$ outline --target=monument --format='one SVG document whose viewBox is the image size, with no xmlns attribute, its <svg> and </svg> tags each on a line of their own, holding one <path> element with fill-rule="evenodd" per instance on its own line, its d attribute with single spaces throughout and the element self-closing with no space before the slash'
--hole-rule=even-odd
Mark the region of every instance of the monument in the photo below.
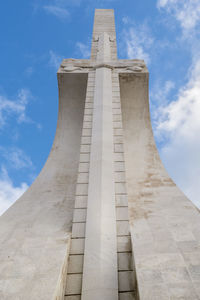
<svg viewBox="0 0 200 300">
<path fill-rule="evenodd" d="M 81 300 L 122 300 L 139 299 L 143 300 L 200 299 L 200 215 L 198 209 L 182 194 L 169 177 L 161 163 L 154 141 L 149 114 L 148 93 L 148 71 L 143 60 L 117 60 L 117 51 L 113 10 L 96 9 L 95 17 L 90 60 L 64 59 L 58 71 L 59 105 L 59 114 L 56 135 L 50 155 L 41 173 L 26 193 L 10 208 L 4 213 L 0 220 L 0 299 L 19 300 Z"/>
</svg>

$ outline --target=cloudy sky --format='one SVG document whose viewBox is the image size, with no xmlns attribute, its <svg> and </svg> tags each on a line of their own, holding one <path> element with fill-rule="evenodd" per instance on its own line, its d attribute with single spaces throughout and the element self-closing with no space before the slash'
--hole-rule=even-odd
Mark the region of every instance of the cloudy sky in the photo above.
<svg viewBox="0 0 200 300">
<path fill-rule="evenodd" d="M 0 158 L 0 214 L 8 208 L 30 185 L 39 173 L 46 160 L 54 138 L 56 126 L 58 105 L 58 95 L 56 73 L 58 66 L 63 58 L 88 58 L 90 54 L 90 45 L 94 12 L 94 8 L 115 8 L 115 13 L 119 58 L 134 58 L 145 59 L 150 73 L 150 105 L 153 128 L 157 146 L 165 167 L 175 182 L 194 203 L 200 207 L 200 36 L 200 0 L 94 0 L 28 0 L 14 1 L 8 0 L 2 2 L 0 13 Z"/>
</svg>

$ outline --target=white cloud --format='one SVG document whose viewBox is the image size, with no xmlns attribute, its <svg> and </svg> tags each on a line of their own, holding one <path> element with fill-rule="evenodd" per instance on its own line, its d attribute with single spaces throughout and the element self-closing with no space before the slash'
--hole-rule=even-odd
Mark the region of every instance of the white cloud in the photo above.
<svg viewBox="0 0 200 300">
<path fill-rule="evenodd" d="M 89 58 L 90 56 L 90 46 L 88 44 L 84 44 L 80 42 L 78 42 L 77 41 L 76 46 L 81 54 L 82 58 Z"/>
<path fill-rule="evenodd" d="M 173 81 L 169 80 L 167 80 L 162 88 L 163 89 L 156 88 L 156 91 L 154 95 L 154 99 L 158 102 L 162 101 L 162 104 L 170 100 L 168 99 L 167 98 L 169 94 L 175 87 L 175 83 Z"/>
<path fill-rule="evenodd" d="M 150 94 L 150 105 L 152 112 L 153 121 L 155 121 L 159 118 L 160 114 L 160 113 L 158 108 L 168 104 L 170 101 L 170 94 L 175 88 L 175 83 L 170 80 L 167 80 L 164 84 L 159 80 L 157 80 L 152 88 L 151 87 Z"/>
<path fill-rule="evenodd" d="M 190 73 L 190 79 L 185 87 L 182 87 L 179 91 L 177 99 L 171 102 L 167 105 L 159 108 L 156 131 L 157 135 L 161 135 L 166 142 L 161 150 L 161 156 L 170 173 L 180 187 L 193 202 L 200 207 L 200 155 L 200 140 L 199 136 L 200 128 L 200 59 L 194 66 L 192 71 Z"/>
<path fill-rule="evenodd" d="M 0 154 L 6 161 L 9 165 L 11 167 L 15 169 L 29 168 L 33 168 L 33 164 L 31 160 L 22 149 L 15 147 L 3 148 L 5 147 L 0 146 Z"/>
<path fill-rule="evenodd" d="M 167 21 L 166 24 L 170 24 L 174 19 L 180 26 L 182 30 L 182 34 L 177 38 L 181 42 L 183 47 L 189 50 L 192 62 L 187 74 L 188 82 L 181 87 L 174 98 L 170 100 L 170 93 L 164 96 L 164 104 L 158 102 L 157 112 L 152 114 L 154 119 L 155 131 L 157 141 L 161 143 L 161 157 L 167 169 L 174 180 L 187 196 L 200 208 L 200 154 L 200 141 L 199 137 L 200 127 L 200 52 L 199 34 L 200 24 L 200 0 L 157 0 L 157 6 L 162 12 L 166 12 Z M 160 96 L 162 97 L 162 91 Z"/>
<path fill-rule="evenodd" d="M 146 63 L 150 63 L 150 49 L 152 45 L 154 40 L 150 33 L 149 27 L 145 25 L 139 26 L 135 25 L 137 24 L 132 24 L 130 20 L 124 16 L 123 21 L 126 26 L 130 24 L 129 28 L 123 31 L 123 38 L 125 45 L 126 53 L 129 59 L 144 59 Z"/>
<path fill-rule="evenodd" d="M 45 5 L 47 6 L 43 6 L 43 8 L 46 12 L 55 16 L 61 20 L 63 20 L 68 19 L 70 14 L 69 13 L 67 9 L 63 7 L 61 7 L 54 5 Z"/>
<path fill-rule="evenodd" d="M 32 122 L 29 117 L 27 117 L 26 113 L 26 109 L 30 99 L 33 97 L 28 89 L 20 89 L 18 93 L 16 100 L 12 100 L 5 96 L 0 95 L 0 129 L 4 126 L 9 118 L 10 117 L 14 115 L 16 118 L 18 123 L 27 122 Z"/>
<path fill-rule="evenodd" d="M 50 50 L 49 53 L 50 58 L 49 59 L 49 65 L 57 70 L 59 67 L 63 58 L 62 56 L 55 53 L 54 51 Z"/>
<path fill-rule="evenodd" d="M 41 9 L 48 14 L 52 15 L 63 21 L 69 18 L 70 16 L 69 7 L 76 7 L 81 5 L 82 0 L 42 0 L 44 1 L 38 0 L 33 0 L 33 2 L 32 4 L 34 13 L 38 12 Z"/>
<path fill-rule="evenodd" d="M 0 176 L 0 215 L 14 203 L 23 193 L 27 190 L 28 186 L 25 182 L 22 183 L 17 187 L 14 186 L 12 181 L 9 177 L 7 172 L 5 168 L 4 167 L 1 169 Z"/>
<path fill-rule="evenodd" d="M 74 6 L 79 6 L 81 2 L 81 0 L 49 0 L 44 2 L 46 2 L 46 5 L 43 4 L 43 10 L 47 13 L 53 15 L 62 21 L 69 19 L 70 16 L 69 7 Z M 40 1 L 39 3 L 38 1 L 37 7 L 41 5 Z"/>
<path fill-rule="evenodd" d="M 170 13 L 175 16 L 175 17 L 180 24 L 183 30 L 187 31 L 190 30 L 194 29 L 199 23 L 200 25 L 200 1 L 198 0 L 158 0 L 157 3 L 157 7 L 160 9 L 165 9 Z"/>
</svg>

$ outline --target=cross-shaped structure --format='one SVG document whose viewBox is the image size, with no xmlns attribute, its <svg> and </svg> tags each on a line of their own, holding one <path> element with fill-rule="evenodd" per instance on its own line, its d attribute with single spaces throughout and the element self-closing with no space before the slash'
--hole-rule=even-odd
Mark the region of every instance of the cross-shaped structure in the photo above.
<svg viewBox="0 0 200 300">
<path fill-rule="evenodd" d="M 118 60 L 117 55 L 114 16 L 113 10 L 96 10 L 92 43 L 91 60 L 64 59 L 58 71 L 59 111 L 56 134 L 50 155 L 43 169 L 33 184 L 21 198 L 0 217 L 0 300 L 122 300 L 146 300 L 199 299 L 200 295 L 200 236 L 199 232 L 200 222 L 200 213 L 170 179 L 161 162 L 155 144 L 151 126 L 148 101 L 148 72 L 143 60 Z"/>
<path fill-rule="evenodd" d="M 123 151 L 122 125 L 120 97 L 119 92 L 119 76 L 121 73 L 126 81 L 134 73 L 148 74 L 143 60 L 118 60 L 117 55 L 114 19 L 114 15 L 112 10 L 96 10 L 92 46 L 92 54 L 90 60 L 83 60 L 67 59 L 63 60 L 58 72 L 58 81 L 65 85 L 65 77 L 69 78 L 71 73 L 74 78 L 74 88 L 76 88 L 75 73 L 80 78 L 81 74 L 88 77 L 83 127 L 81 150 L 81 155 L 88 155 L 88 159 L 85 162 L 89 164 L 88 172 L 81 172 L 78 176 L 78 188 L 88 185 L 87 202 L 87 212 L 84 221 L 85 230 L 84 239 L 84 251 L 82 283 L 82 290 L 81 292 L 83 300 L 94 299 L 118 299 L 119 287 L 118 281 L 117 244 L 118 246 L 117 237 L 125 237 L 129 235 L 129 231 L 123 232 L 124 221 L 128 228 L 128 211 L 127 200 L 123 203 L 122 207 L 116 204 L 115 198 L 118 194 L 122 197 L 126 198 L 125 176 L 125 171 L 122 166 L 118 172 L 115 167 L 115 163 L 124 164 Z M 120 273 L 126 280 L 133 281 L 129 288 L 120 292 L 135 294 L 135 291 L 132 268 Z M 71 276 L 75 280 L 76 275 L 68 273 L 66 294 L 68 298 L 72 292 L 70 287 L 74 285 L 70 280 Z M 76 256 L 71 264 L 73 269 L 77 263 Z M 128 256 L 129 264 L 131 267 L 131 247 Z M 72 235 L 72 244 L 80 236 Z M 74 215 L 80 213 L 80 209 L 75 208 Z M 78 191 L 76 195 L 79 198 L 84 195 Z M 115 153 L 115 147 L 121 148 L 121 151 Z M 92 131 L 85 136 L 84 130 L 90 130 Z M 117 228 L 117 216 L 122 224 L 118 223 L 118 231 Z M 121 178 L 117 182 L 115 178 L 117 176 Z M 84 161 L 80 157 L 80 165 Z M 127 256 L 126 252 L 119 254 Z M 119 191 L 116 191 L 116 186 L 118 186 Z M 92 93 L 92 97 L 87 96 Z M 72 226 L 77 226 L 76 222 Z M 120 277 L 119 281 L 124 281 Z M 122 233 L 118 234 L 121 229 Z M 81 277 L 78 273 L 77 277 Z"/>
</svg>

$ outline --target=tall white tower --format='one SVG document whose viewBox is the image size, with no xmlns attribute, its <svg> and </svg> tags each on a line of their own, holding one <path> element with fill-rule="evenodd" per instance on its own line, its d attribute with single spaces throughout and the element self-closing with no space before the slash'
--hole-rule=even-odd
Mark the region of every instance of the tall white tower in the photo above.
<svg viewBox="0 0 200 300">
<path fill-rule="evenodd" d="M 57 130 L 53 146 L 47 162 L 37 179 L 29 189 L 0 219 L 0 299 L 19 300 L 125 300 L 136 299 L 145 300 L 200 299 L 200 214 L 194 205 L 182 194 L 169 177 L 162 165 L 154 141 L 149 114 L 148 93 L 148 72 L 144 61 L 136 59 L 130 60 L 118 60 L 113 10 L 103 10 L 97 9 L 95 15 L 91 56 L 91 60 L 64 59 L 58 71 L 59 101 L 59 112 Z"/>
</svg>

